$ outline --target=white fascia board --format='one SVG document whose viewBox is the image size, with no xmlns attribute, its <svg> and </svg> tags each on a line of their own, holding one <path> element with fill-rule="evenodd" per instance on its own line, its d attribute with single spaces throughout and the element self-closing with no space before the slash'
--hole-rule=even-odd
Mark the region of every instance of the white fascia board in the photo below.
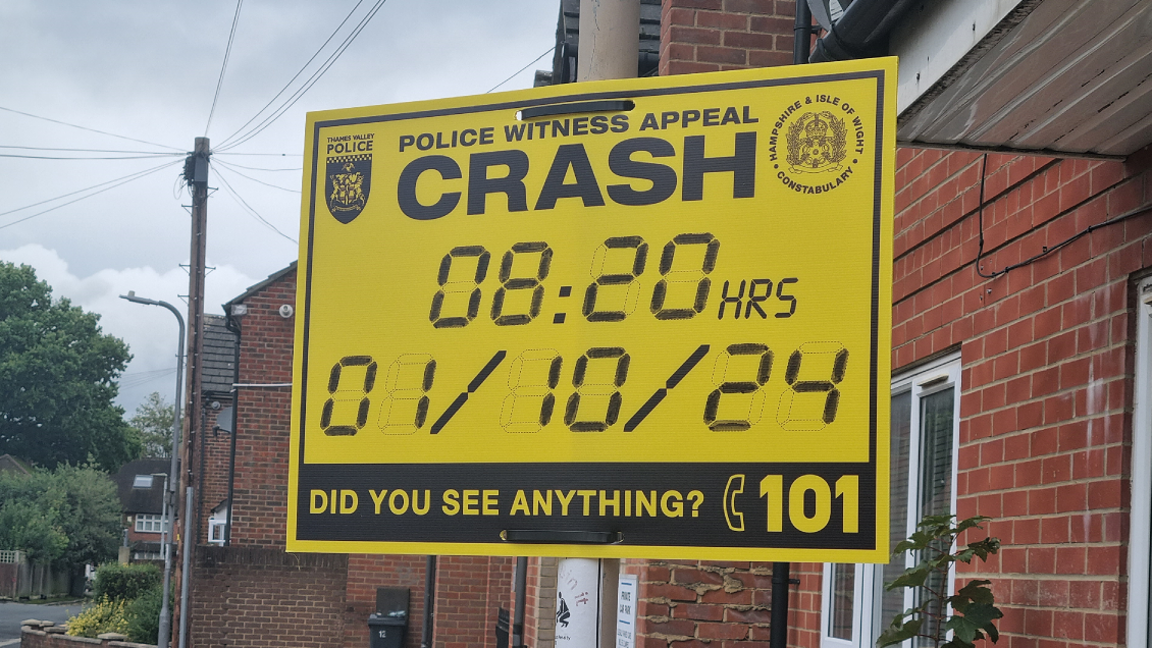
<svg viewBox="0 0 1152 648">
<path fill-rule="evenodd" d="M 900 114 L 938 81 L 1024 0 L 936 0 L 923 3 L 907 15 L 894 30 L 890 38 L 890 53 L 899 57 L 897 107 Z"/>
</svg>

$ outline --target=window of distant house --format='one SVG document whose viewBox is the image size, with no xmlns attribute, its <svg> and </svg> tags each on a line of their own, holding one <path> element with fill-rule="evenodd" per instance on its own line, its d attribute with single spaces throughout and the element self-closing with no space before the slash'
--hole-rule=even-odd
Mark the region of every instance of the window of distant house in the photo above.
<svg viewBox="0 0 1152 648">
<path fill-rule="evenodd" d="M 153 485 L 153 475 L 136 475 L 133 484 L 133 488 L 142 489 L 150 489 Z"/>
<path fill-rule="evenodd" d="M 135 531 L 142 533 L 162 533 L 163 525 L 162 515 L 150 514 L 137 514 L 135 517 Z"/>
<path fill-rule="evenodd" d="M 216 520 L 214 519 L 209 521 L 209 531 L 208 544 L 224 545 L 225 535 L 226 522 L 223 520 Z"/>
</svg>

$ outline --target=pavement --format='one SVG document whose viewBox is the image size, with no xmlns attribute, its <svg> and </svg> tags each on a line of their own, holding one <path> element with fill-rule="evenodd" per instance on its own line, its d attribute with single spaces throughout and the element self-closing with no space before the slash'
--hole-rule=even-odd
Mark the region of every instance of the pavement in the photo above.
<svg viewBox="0 0 1152 648">
<path fill-rule="evenodd" d="M 19 646 L 21 635 L 20 622 L 25 619 L 51 620 L 58 624 L 63 623 L 80 612 L 85 601 L 76 600 L 63 603 L 41 604 L 32 604 L 9 602 L 0 602 L 0 648 Z"/>
</svg>

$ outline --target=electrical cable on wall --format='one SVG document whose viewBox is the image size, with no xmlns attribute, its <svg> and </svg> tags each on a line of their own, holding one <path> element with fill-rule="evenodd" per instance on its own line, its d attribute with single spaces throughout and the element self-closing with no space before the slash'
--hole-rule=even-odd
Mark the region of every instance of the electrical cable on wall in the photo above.
<svg viewBox="0 0 1152 648">
<path fill-rule="evenodd" d="M 985 204 L 985 191 L 987 152 L 982 156 L 981 171 L 981 179 L 979 189 L 978 230 L 978 251 L 975 263 L 977 274 L 982 278 L 991 279 L 1004 275 L 1013 270 L 1027 266 L 1053 253 L 1098 229 L 1115 224 L 1146 213 L 1152 211 L 1152 203 L 1146 203 L 1139 207 L 1104 221 L 1089 226 L 1077 233 L 1051 246 L 1042 246 L 1041 252 L 1021 261 L 989 274 L 984 273 L 981 263 L 984 258 L 984 248 L 985 244 L 983 215 Z"/>
</svg>

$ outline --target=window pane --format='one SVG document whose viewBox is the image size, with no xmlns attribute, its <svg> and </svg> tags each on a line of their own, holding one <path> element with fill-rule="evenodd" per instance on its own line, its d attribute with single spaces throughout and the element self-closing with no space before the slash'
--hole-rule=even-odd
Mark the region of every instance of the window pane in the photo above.
<svg viewBox="0 0 1152 648">
<path fill-rule="evenodd" d="M 891 404 L 891 425 L 890 542 L 889 552 L 893 551 L 898 543 L 907 537 L 908 511 L 908 484 L 911 425 L 911 392 L 904 392 L 893 397 Z M 905 610 L 903 588 L 892 591 L 884 591 L 881 604 L 881 626 L 878 631 L 882 631 L 897 613 Z M 890 583 L 905 570 L 905 558 L 901 555 L 882 568 L 882 577 L 884 584 Z"/>
<path fill-rule="evenodd" d="M 923 445 L 923 459 L 921 510 L 921 516 L 946 514 L 950 512 L 952 485 L 952 455 L 954 400 L 953 390 L 949 389 L 921 398 L 921 421 Z"/>
<path fill-rule="evenodd" d="M 836 564 L 832 566 L 831 618 L 828 633 L 830 637 L 849 641 L 853 640 L 853 603 L 855 583 L 855 566 L 851 564 Z"/>
<path fill-rule="evenodd" d="M 921 432 L 923 441 L 921 482 L 920 517 L 947 514 L 951 511 L 954 393 L 952 388 L 921 398 Z M 928 634 L 935 634 L 939 627 L 939 617 L 941 610 L 934 604 L 928 608 L 924 627 Z M 946 587 L 947 575 L 933 572 L 925 584 L 929 589 L 940 591 Z M 917 641 L 916 646 L 929 646 L 927 640 Z"/>
</svg>

